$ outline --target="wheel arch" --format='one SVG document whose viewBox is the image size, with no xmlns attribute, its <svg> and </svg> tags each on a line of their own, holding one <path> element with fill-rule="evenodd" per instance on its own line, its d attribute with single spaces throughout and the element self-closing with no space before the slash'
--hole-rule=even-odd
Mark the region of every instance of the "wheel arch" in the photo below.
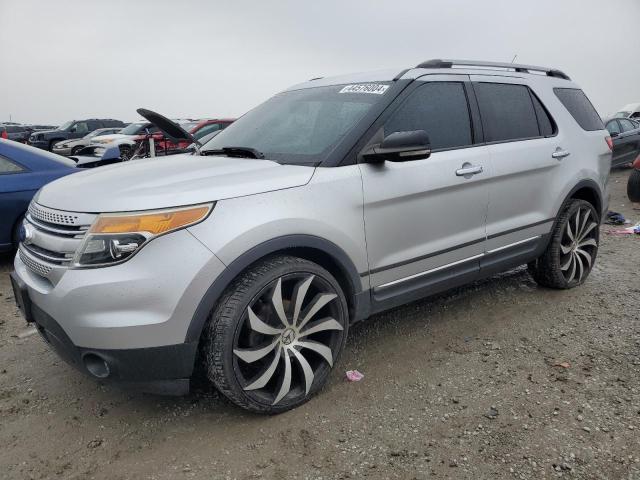
<svg viewBox="0 0 640 480">
<path fill-rule="evenodd" d="M 580 199 L 589 202 L 596 210 L 600 216 L 600 220 L 605 212 L 603 212 L 603 202 L 601 190 L 597 183 L 592 180 L 587 179 L 579 182 L 572 188 L 561 204 L 561 208 L 571 199 Z"/>
<path fill-rule="evenodd" d="M 297 256 L 316 263 L 330 272 L 336 279 L 344 291 L 348 303 L 351 322 L 365 318 L 370 310 L 369 291 L 362 289 L 361 277 L 352 261 L 340 247 L 325 239 L 310 235 L 297 234 L 275 238 L 264 242 L 252 248 L 241 255 L 228 265 L 219 277 L 217 277 L 208 289 L 198 305 L 188 328 L 185 342 L 199 342 L 202 332 L 211 312 L 222 294 L 240 274 L 253 264 L 270 256 L 281 254 Z"/>
</svg>

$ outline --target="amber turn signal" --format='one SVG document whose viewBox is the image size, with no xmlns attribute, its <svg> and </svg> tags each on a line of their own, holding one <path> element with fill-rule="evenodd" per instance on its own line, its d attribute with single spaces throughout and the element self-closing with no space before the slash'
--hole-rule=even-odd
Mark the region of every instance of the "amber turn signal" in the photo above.
<svg viewBox="0 0 640 480">
<path fill-rule="evenodd" d="M 212 208 L 211 204 L 190 207 L 152 212 L 125 214 L 101 214 L 91 228 L 89 233 L 101 233 L 105 234 L 114 233 L 148 232 L 153 235 L 158 235 L 195 224 L 204 219 L 208 215 Z"/>
</svg>

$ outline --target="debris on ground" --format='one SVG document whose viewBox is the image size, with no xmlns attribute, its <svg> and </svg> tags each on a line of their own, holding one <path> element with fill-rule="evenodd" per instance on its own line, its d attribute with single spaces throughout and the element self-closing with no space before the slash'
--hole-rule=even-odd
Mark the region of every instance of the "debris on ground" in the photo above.
<svg viewBox="0 0 640 480">
<path fill-rule="evenodd" d="M 346 371 L 346 377 L 348 381 L 352 382 L 356 382 L 360 381 L 365 377 L 362 373 L 357 370 L 350 370 Z"/>
<path fill-rule="evenodd" d="M 627 221 L 625 217 L 620 213 L 612 211 L 608 211 L 606 215 L 606 219 L 605 222 L 606 224 L 615 225 L 624 225 Z"/>
<path fill-rule="evenodd" d="M 571 366 L 569 362 L 560 362 L 553 365 L 556 367 L 561 367 L 567 369 Z"/>
</svg>

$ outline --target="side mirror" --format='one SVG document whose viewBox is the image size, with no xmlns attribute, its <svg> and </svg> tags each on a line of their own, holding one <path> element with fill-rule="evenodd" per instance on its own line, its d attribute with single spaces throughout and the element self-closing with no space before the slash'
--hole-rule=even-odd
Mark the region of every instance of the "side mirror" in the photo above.
<svg viewBox="0 0 640 480">
<path fill-rule="evenodd" d="M 380 144 L 373 145 L 366 150 L 362 155 L 363 160 L 368 163 L 380 163 L 385 161 L 400 162 L 416 160 L 428 158 L 431 152 L 430 142 L 427 133 L 423 130 L 396 132 L 386 136 Z"/>
<path fill-rule="evenodd" d="M 617 137 L 621 134 L 618 132 L 613 132 L 609 134 L 611 135 L 610 136 L 613 138 Z"/>
</svg>

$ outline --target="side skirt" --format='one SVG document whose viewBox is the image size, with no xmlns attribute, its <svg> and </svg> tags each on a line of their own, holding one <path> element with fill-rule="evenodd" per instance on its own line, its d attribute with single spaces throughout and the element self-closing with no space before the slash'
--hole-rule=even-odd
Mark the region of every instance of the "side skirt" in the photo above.
<svg viewBox="0 0 640 480">
<path fill-rule="evenodd" d="M 457 262 L 373 288 L 370 292 L 371 298 L 370 314 L 380 312 L 424 298 L 491 276 L 527 263 L 539 257 L 545 250 L 550 239 L 550 234 L 544 234 L 527 239 Z"/>
</svg>

